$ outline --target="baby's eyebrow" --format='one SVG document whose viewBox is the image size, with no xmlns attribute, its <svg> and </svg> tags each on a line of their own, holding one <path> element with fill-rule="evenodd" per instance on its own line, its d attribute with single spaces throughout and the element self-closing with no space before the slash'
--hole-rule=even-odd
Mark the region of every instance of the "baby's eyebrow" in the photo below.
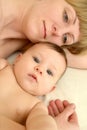
<svg viewBox="0 0 87 130">
<path fill-rule="evenodd" d="M 53 68 L 55 72 L 57 69 L 55 66 L 56 65 L 51 64 L 52 70 Z"/>
</svg>

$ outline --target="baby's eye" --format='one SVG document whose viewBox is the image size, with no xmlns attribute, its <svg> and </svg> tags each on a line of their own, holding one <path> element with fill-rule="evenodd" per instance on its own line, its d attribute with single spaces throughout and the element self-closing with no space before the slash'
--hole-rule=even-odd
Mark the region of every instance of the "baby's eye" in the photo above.
<svg viewBox="0 0 87 130">
<path fill-rule="evenodd" d="M 63 42 L 64 44 L 67 43 L 68 36 L 69 35 L 65 34 L 63 36 Z"/>
<path fill-rule="evenodd" d="M 47 71 L 48 75 L 54 76 L 53 75 L 52 71 L 48 69 Z"/>
<path fill-rule="evenodd" d="M 33 57 L 34 61 L 37 63 L 41 62 L 40 61 L 39 58 L 35 57 Z"/>
<path fill-rule="evenodd" d="M 69 21 L 68 15 L 65 9 L 64 13 L 63 18 L 66 23 Z"/>
</svg>

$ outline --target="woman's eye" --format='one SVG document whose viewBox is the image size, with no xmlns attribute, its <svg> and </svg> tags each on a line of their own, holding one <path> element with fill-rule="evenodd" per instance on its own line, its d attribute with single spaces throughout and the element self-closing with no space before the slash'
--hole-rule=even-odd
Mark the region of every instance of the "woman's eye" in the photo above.
<svg viewBox="0 0 87 130">
<path fill-rule="evenodd" d="M 48 75 L 54 76 L 53 75 L 53 74 L 51 70 L 47 70 Z"/>
<path fill-rule="evenodd" d="M 67 23 L 69 19 L 68 16 L 67 12 L 65 11 L 64 10 L 64 14 L 63 18 L 66 23 Z"/>
<path fill-rule="evenodd" d="M 68 38 L 66 37 L 68 37 L 67 34 L 64 34 L 63 37 L 63 43 L 65 44 L 66 43 Z"/>
<path fill-rule="evenodd" d="M 40 61 L 37 57 L 33 57 L 34 61 L 37 63 L 41 62 Z"/>
</svg>

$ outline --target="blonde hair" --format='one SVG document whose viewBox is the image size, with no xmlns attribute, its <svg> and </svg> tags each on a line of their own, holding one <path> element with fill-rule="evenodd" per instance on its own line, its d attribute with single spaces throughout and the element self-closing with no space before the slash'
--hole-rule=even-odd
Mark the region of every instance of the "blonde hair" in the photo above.
<svg viewBox="0 0 87 130">
<path fill-rule="evenodd" d="M 77 43 L 70 45 L 66 45 L 62 47 L 69 49 L 68 50 L 73 54 L 81 54 L 79 53 L 87 51 L 87 0 L 64 0 L 67 2 L 75 9 L 77 15 L 80 22 L 79 25 L 80 23 L 80 30 L 81 34 L 80 39 Z"/>
</svg>

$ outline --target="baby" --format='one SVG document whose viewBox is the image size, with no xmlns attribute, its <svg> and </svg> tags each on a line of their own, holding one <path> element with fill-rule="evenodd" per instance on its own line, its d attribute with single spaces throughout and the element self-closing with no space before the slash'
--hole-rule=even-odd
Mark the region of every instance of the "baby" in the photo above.
<svg viewBox="0 0 87 130">
<path fill-rule="evenodd" d="M 60 126 L 56 125 L 62 120 L 59 118 L 55 119 L 48 114 L 48 112 L 47 108 L 41 100 L 36 97 L 40 96 L 48 93 L 55 89 L 55 85 L 66 69 L 67 63 L 66 57 L 64 52 L 61 48 L 56 45 L 49 43 L 37 43 L 29 48 L 24 54 L 19 54 L 12 65 L 8 64 L 5 60 L 1 59 L 0 64 L 0 89 L 1 87 L 0 96 L 0 115 L 1 113 L 0 120 L 0 129 L 3 130 L 10 130 L 8 129 L 17 130 L 63 130 Z M 68 105 L 69 109 L 71 109 L 72 113 L 71 114 L 75 111 L 73 105 Z M 74 130 L 80 130 L 78 129 L 80 128 L 77 129 L 77 125 L 76 128 L 74 126 Z M 68 129 L 71 130 L 73 129 Z"/>
</svg>

